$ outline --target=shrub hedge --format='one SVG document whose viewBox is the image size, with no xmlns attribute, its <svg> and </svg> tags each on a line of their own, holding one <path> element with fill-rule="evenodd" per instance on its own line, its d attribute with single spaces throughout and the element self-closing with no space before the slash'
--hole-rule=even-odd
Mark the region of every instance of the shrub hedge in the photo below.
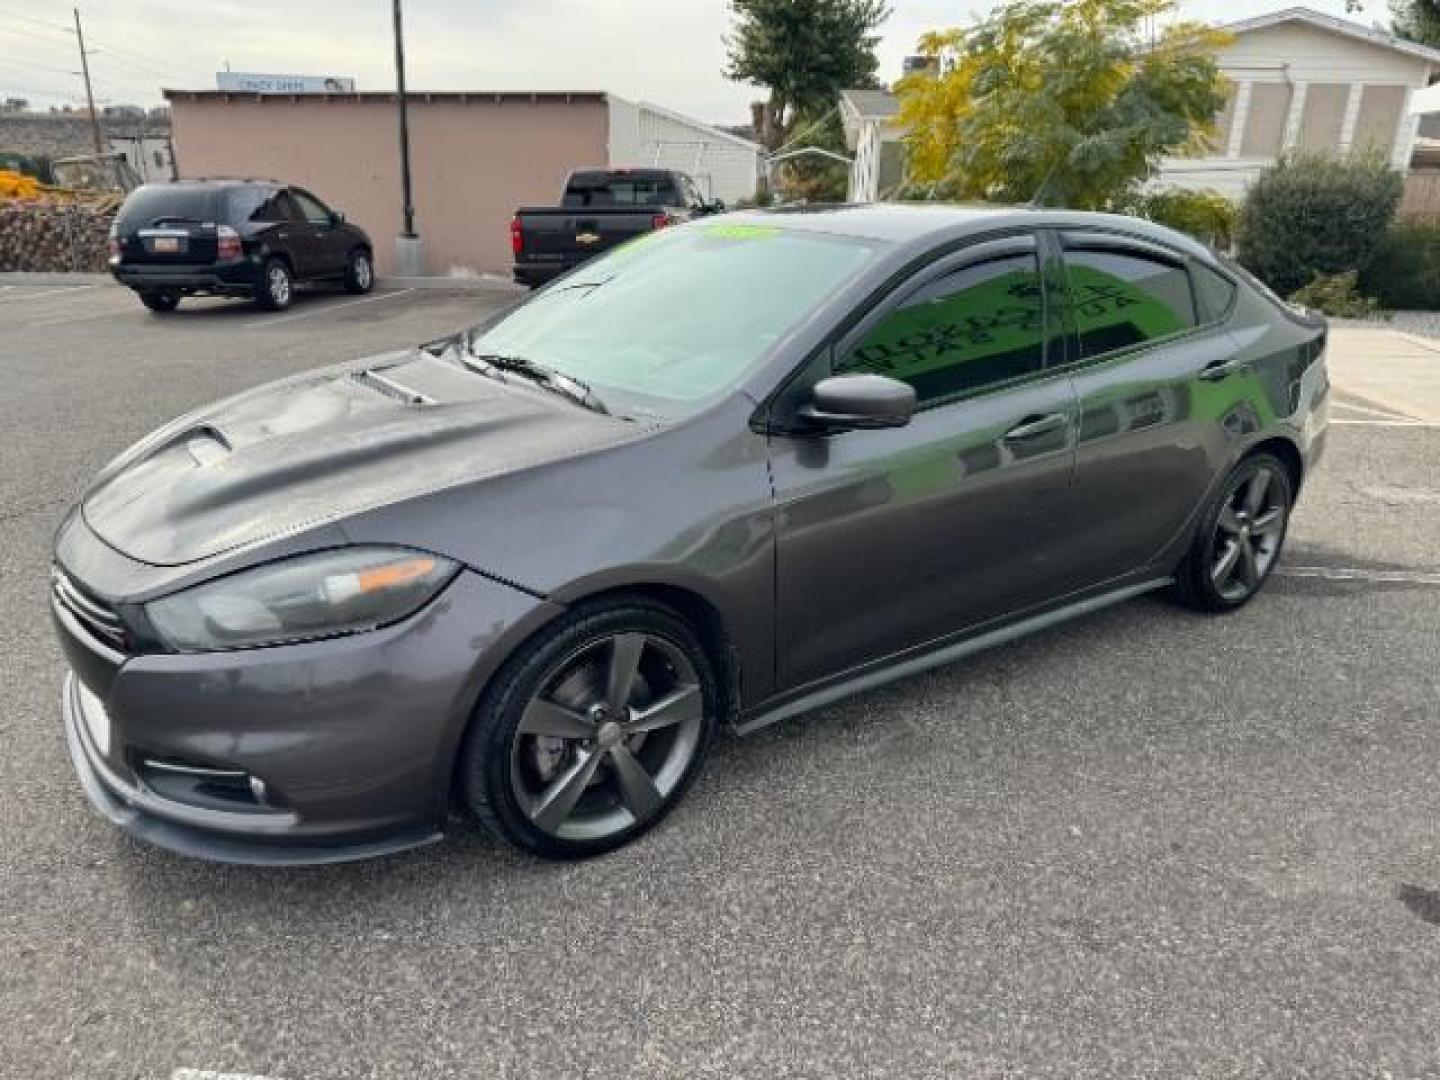
<svg viewBox="0 0 1440 1080">
<path fill-rule="evenodd" d="M 1360 291 L 1376 298 L 1382 307 L 1391 310 L 1440 310 L 1440 220 L 1397 221 L 1386 233 L 1375 254 L 1360 274 Z"/>
<path fill-rule="evenodd" d="M 1343 158 L 1303 155 L 1286 157 L 1263 171 L 1250 188 L 1237 223 L 1237 248 L 1240 261 L 1278 293 L 1287 296 L 1319 277 L 1328 277 L 1354 270 L 1363 276 L 1384 241 L 1402 195 L 1402 177 L 1383 160 L 1373 156 Z"/>
</svg>

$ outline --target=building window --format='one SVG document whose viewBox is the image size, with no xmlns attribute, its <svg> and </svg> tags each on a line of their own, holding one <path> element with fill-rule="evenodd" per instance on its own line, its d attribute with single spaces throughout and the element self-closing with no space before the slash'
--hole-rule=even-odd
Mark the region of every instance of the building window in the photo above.
<svg viewBox="0 0 1440 1080">
<path fill-rule="evenodd" d="M 1312 83 L 1307 88 L 1297 142 L 1298 148 L 1306 151 L 1335 153 L 1339 148 L 1350 85 L 1339 83 Z"/>
<path fill-rule="evenodd" d="M 1351 145 L 1353 151 L 1378 151 L 1388 158 L 1394 145 L 1405 98 L 1406 87 L 1396 85 L 1366 85 L 1363 90 Z"/>
<path fill-rule="evenodd" d="M 1234 118 L 1235 106 L 1238 89 L 1238 84 L 1230 81 L 1226 87 L 1225 104 L 1214 120 L 1214 133 L 1205 140 L 1205 153 L 1209 156 L 1227 157 Z"/>
<path fill-rule="evenodd" d="M 1248 158 L 1268 158 L 1277 156 L 1283 148 L 1285 130 L 1292 94 L 1292 86 L 1287 83 L 1257 83 L 1252 84 L 1248 111 L 1241 144 L 1241 156 Z"/>
</svg>

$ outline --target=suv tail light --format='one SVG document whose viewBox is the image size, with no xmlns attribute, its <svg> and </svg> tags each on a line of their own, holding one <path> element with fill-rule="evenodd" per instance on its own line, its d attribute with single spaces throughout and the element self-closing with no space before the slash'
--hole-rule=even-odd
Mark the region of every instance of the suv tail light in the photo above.
<svg viewBox="0 0 1440 1080">
<path fill-rule="evenodd" d="M 217 229 L 217 255 L 220 260 L 224 261 L 237 260 L 242 256 L 242 245 L 240 236 L 234 228 L 226 225 L 220 225 Z"/>
<path fill-rule="evenodd" d="M 674 221 L 668 213 L 661 213 L 653 215 L 652 222 L 652 229 L 659 230 L 672 225 Z"/>
<path fill-rule="evenodd" d="M 520 219 L 517 217 L 512 218 L 510 225 L 510 236 L 512 251 L 513 255 L 520 255 L 523 251 L 523 236 Z"/>
</svg>

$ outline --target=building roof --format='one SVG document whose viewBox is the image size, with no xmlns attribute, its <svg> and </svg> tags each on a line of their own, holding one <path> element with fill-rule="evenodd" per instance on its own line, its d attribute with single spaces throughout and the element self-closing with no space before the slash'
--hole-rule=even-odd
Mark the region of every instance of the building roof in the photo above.
<svg viewBox="0 0 1440 1080">
<path fill-rule="evenodd" d="M 315 93 L 266 93 L 166 88 L 161 91 L 167 101 L 257 101 L 270 100 L 287 102 L 308 101 L 379 103 L 395 102 L 399 96 L 393 91 Z M 489 91 L 454 91 L 432 92 L 409 90 L 406 95 L 408 101 L 415 102 L 493 103 L 497 104 L 605 102 L 611 95 L 598 91 L 495 92 Z"/>
<path fill-rule="evenodd" d="M 864 119 L 886 120 L 894 117 L 899 112 L 899 100 L 897 96 L 885 90 L 857 88 L 852 88 L 841 91 L 841 102 L 858 117 Z"/>
<path fill-rule="evenodd" d="M 700 121 L 647 101 L 640 101 L 635 104 L 639 109 L 653 113 L 673 121 L 704 132 L 706 137 L 722 142 L 726 142 L 756 153 L 763 153 L 764 149 L 760 144 L 719 127 Z"/>
<path fill-rule="evenodd" d="M 1221 28 L 1235 35 L 1292 22 L 1301 22 L 1325 31 L 1345 36 L 1384 48 L 1388 48 L 1436 63 L 1440 63 L 1440 49 L 1405 40 L 1377 28 L 1369 27 L 1304 7 L 1296 6 L 1250 18 L 1223 24 Z"/>
</svg>

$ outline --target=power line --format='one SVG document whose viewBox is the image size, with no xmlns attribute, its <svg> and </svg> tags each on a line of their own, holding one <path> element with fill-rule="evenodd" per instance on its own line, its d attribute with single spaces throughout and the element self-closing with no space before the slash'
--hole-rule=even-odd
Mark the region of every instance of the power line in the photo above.
<svg viewBox="0 0 1440 1080">
<path fill-rule="evenodd" d="M 33 62 L 10 57 L 0 57 L 0 63 L 16 65 L 44 71 L 66 75 L 75 75 L 73 71 L 67 69 L 44 64 L 38 64 Z"/>
</svg>

